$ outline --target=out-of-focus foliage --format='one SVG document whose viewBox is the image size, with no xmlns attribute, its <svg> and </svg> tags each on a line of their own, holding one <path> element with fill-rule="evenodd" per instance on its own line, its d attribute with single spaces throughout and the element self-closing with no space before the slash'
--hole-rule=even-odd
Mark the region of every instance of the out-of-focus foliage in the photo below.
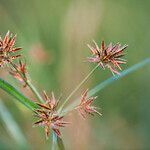
<svg viewBox="0 0 150 150">
<path fill-rule="evenodd" d="M 23 46 L 22 53 L 25 55 L 30 75 L 34 83 L 42 92 L 43 88 L 49 92 L 53 91 L 59 97 L 62 93 L 64 99 L 70 93 L 75 86 L 80 82 L 93 66 L 93 65 L 84 62 L 85 58 L 89 55 L 89 50 L 85 44 L 92 42 L 93 39 L 99 43 L 104 39 L 107 43 L 112 42 L 114 43 L 119 42 L 129 45 L 126 56 L 128 62 L 126 68 L 150 56 L 149 48 L 150 30 L 149 28 L 150 22 L 149 16 L 150 12 L 149 8 L 150 0 L 127 0 L 123 1 L 119 0 L 114 1 L 112 0 L 63 0 L 59 1 L 53 0 L 0 0 L 0 34 L 3 35 L 9 30 L 17 34 L 17 46 Z M 149 80 L 150 69 L 147 66 L 120 80 L 112 84 L 99 92 L 96 105 L 102 108 L 103 115 L 100 119 L 99 117 L 91 118 L 85 121 L 74 113 L 68 117 L 73 123 L 63 130 L 63 136 L 67 149 L 84 149 L 88 150 L 111 149 L 150 149 L 150 145 L 149 141 L 150 137 L 150 108 L 150 96 L 149 91 L 150 87 Z M 39 128 L 32 128 L 33 118 L 31 112 L 27 110 L 19 104 L 14 102 L 11 97 L 0 91 L 1 97 L 20 126 L 32 149 L 49 149 L 50 145 L 50 141 L 45 141 L 44 134 Z M 7 147 L 13 147 L 13 140 L 6 131 L 4 126 L 0 120 L 0 149 L 7 149 Z M 84 88 L 91 87 L 111 76 L 110 72 L 98 69 L 93 76 L 90 82 L 85 85 Z M 32 97 L 31 93 L 25 90 L 6 73 L 4 69 L 0 69 L 0 76 L 10 81 L 14 86 L 18 84 L 22 91 Z M 76 96 L 82 92 L 79 91 Z"/>
</svg>

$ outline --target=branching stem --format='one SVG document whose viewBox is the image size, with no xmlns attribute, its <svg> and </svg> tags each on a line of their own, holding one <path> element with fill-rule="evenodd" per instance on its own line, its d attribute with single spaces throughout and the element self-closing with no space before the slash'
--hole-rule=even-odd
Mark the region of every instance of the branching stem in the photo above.
<svg viewBox="0 0 150 150">
<path fill-rule="evenodd" d="M 66 99 L 59 109 L 59 111 L 57 112 L 61 113 L 66 104 L 69 100 L 76 92 L 89 78 L 98 67 L 99 65 L 100 64 L 96 65 L 86 77 L 80 82 L 77 86 L 70 94 Z"/>
<path fill-rule="evenodd" d="M 37 90 L 31 82 L 31 81 L 25 79 L 24 77 L 17 68 L 16 65 L 11 62 L 10 61 L 11 66 L 17 71 L 22 78 L 23 80 L 30 89 L 32 92 L 36 97 L 39 101 L 39 102 L 43 103 L 44 101 Z"/>
</svg>

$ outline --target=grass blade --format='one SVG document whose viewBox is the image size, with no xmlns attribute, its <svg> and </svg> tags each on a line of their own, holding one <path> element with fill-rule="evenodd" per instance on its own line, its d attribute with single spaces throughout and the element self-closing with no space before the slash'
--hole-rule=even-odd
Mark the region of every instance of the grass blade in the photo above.
<svg viewBox="0 0 150 150">
<path fill-rule="evenodd" d="M 4 104 L 0 99 L 0 116 L 4 123 L 7 130 L 11 137 L 15 140 L 19 147 L 19 148 L 24 149 L 28 149 L 27 142 L 22 132 L 21 131 L 21 130 L 18 125 L 15 121 L 13 117 Z"/>
<path fill-rule="evenodd" d="M 138 63 L 123 71 L 122 71 L 120 75 L 113 76 L 102 82 L 96 86 L 91 90 L 90 90 L 88 95 L 89 97 L 92 96 L 98 92 L 106 87 L 110 84 L 116 81 L 117 80 L 118 80 L 131 73 L 143 67 L 148 64 L 150 64 L 150 58 L 148 58 Z M 74 107 L 78 105 L 79 101 L 79 99 L 76 99 L 74 102 L 67 107 L 66 108 L 62 113 L 63 115 L 70 111 L 74 109 Z"/>
<path fill-rule="evenodd" d="M 33 110 L 39 107 L 36 105 L 36 103 L 35 103 L 26 97 L 22 94 L 20 93 L 22 92 L 20 92 L 15 88 L 7 82 L 4 80 L 0 78 L 0 88 L 2 89 L 11 95 L 15 98 L 20 102 L 30 109 Z"/>
</svg>

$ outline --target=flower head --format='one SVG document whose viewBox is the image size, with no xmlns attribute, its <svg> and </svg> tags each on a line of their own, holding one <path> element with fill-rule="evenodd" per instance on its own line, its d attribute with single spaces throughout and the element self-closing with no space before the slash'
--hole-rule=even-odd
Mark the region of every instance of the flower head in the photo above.
<svg viewBox="0 0 150 150">
<path fill-rule="evenodd" d="M 88 99 L 88 90 L 87 90 L 84 92 L 83 93 L 81 97 L 80 103 L 76 108 L 79 112 L 83 118 L 85 118 L 87 113 L 88 114 L 94 115 L 94 113 L 96 113 L 101 116 L 102 114 L 101 113 L 97 111 L 97 107 L 93 106 L 91 106 L 91 105 L 96 98 L 97 97 L 89 97 Z"/>
<path fill-rule="evenodd" d="M 45 109 L 52 112 L 53 110 L 53 112 L 56 111 L 57 105 L 58 107 L 59 100 L 56 100 L 56 99 L 53 92 L 52 91 L 52 95 L 50 99 L 44 90 L 43 94 L 44 92 L 45 104 L 37 103 L 37 105 L 38 105 L 44 109 Z"/>
<path fill-rule="evenodd" d="M 13 63 L 14 68 L 13 69 L 11 68 L 10 74 L 15 78 L 21 82 L 25 82 L 24 88 L 25 86 L 26 88 L 26 81 L 28 80 L 27 75 L 26 64 L 24 63 L 20 60 L 18 65 L 14 64 Z"/>
<path fill-rule="evenodd" d="M 40 126 L 44 127 L 46 138 L 48 138 L 50 134 L 50 129 L 52 129 L 58 137 L 61 137 L 60 128 L 61 127 L 65 127 L 68 122 L 63 121 L 63 116 L 58 116 L 57 114 L 53 113 L 50 112 L 46 110 L 46 111 L 42 109 L 38 109 L 35 111 L 35 115 L 39 120 L 33 124 L 36 126 Z"/>
<path fill-rule="evenodd" d="M 104 70 L 106 66 L 108 69 L 109 67 L 110 71 L 114 74 L 112 75 L 117 74 L 119 74 L 118 69 L 121 70 L 122 70 L 120 64 L 125 64 L 126 62 L 126 60 L 121 58 L 122 57 L 125 55 L 123 54 L 124 50 L 129 46 L 127 45 L 122 46 L 120 45 L 122 44 L 118 43 L 114 45 L 113 46 L 111 42 L 108 46 L 105 46 L 105 45 L 104 41 L 102 41 L 100 49 L 99 47 L 95 41 L 93 41 L 95 46 L 93 47 L 89 45 L 88 46 L 90 49 L 93 55 L 93 56 L 88 58 L 88 60 L 89 62 L 98 63 L 100 67 L 102 67 Z"/>
<path fill-rule="evenodd" d="M 61 127 L 65 127 L 68 122 L 63 121 L 64 116 L 59 116 L 57 113 L 56 108 L 58 104 L 58 100 L 57 102 L 56 100 L 53 93 L 52 94 L 52 98 L 50 99 L 44 91 L 45 100 L 46 100 L 45 104 L 37 103 L 40 108 L 35 110 L 34 112 L 35 114 L 35 118 L 36 116 L 39 120 L 33 124 L 36 126 L 40 126 L 44 127 L 45 132 L 46 136 L 46 138 L 48 138 L 50 134 L 50 129 L 52 129 L 58 137 L 61 137 L 60 129 Z"/>
<path fill-rule="evenodd" d="M 3 40 L 0 36 L 0 67 L 4 66 L 6 64 L 11 62 L 15 59 L 21 56 L 22 55 L 13 55 L 15 52 L 20 50 L 22 48 L 14 48 L 15 41 L 16 39 L 16 35 L 14 36 L 13 37 L 11 33 L 11 36 L 9 31 L 8 31 Z"/>
</svg>

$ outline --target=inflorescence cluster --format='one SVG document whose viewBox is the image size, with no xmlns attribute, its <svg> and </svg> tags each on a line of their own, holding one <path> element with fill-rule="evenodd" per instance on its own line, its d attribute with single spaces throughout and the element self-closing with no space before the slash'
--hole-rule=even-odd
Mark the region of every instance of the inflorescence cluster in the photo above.
<svg viewBox="0 0 150 150">
<path fill-rule="evenodd" d="M 50 98 L 49 96 L 48 96 L 44 90 L 44 98 L 41 97 L 34 89 L 28 77 L 28 73 L 26 67 L 26 63 L 23 62 L 22 59 L 21 55 L 17 53 L 21 50 L 20 46 L 19 48 L 15 48 L 14 46 L 16 38 L 16 35 L 14 36 L 8 31 L 3 40 L 0 36 L 0 67 L 6 67 L 9 69 L 9 73 L 15 78 L 21 82 L 22 82 L 24 87 L 29 87 L 31 90 L 37 97 L 40 102 L 36 102 L 39 107 L 39 108 L 34 110 L 34 115 L 37 120 L 34 124 L 34 126 L 40 126 L 44 128 L 47 139 L 48 138 L 50 134 L 50 130 L 53 130 L 55 134 L 59 137 L 61 137 L 60 128 L 65 126 L 69 124 L 69 122 L 63 120 L 65 116 L 61 113 L 64 107 L 58 106 L 59 102 L 60 101 L 55 98 L 53 91 Z M 124 56 L 124 52 L 127 47 L 127 45 L 122 46 L 118 43 L 114 45 L 111 43 L 107 46 L 106 46 L 104 41 L 102 41 L 100 48 L 97 43 L 93 41 L 94 45 L 93 46 L 89 45 L 88 46 L 92 54 L 91 56 L 87 58 L 87 62 L 95 63 L 103 69 L 107 68 L 111 71 L 113 75 L 118 74 L 119 76 L 119 70 L 122 70 L 121 65 L 126 63 L 126 60 L 122 58 Z M 88 90 L 85 90 L 81 96 L 80 101 L 80 103 L 76 106 L 75 106 L 73 110 L 77 110 L 82 117 L 85 118 L 88 114 L 92 115 L 97 114 L 101 116 L 102 114 L 97 110 L 98 108 L 92 105 L 92 104 L 96 98 L 97 97 L 88 97 Z M 16 63 L 15 59 L 19 59 L 18 63 Z M 75 90 L 74 92 L 71 94 L 74 94 Z"/>
</svg>

